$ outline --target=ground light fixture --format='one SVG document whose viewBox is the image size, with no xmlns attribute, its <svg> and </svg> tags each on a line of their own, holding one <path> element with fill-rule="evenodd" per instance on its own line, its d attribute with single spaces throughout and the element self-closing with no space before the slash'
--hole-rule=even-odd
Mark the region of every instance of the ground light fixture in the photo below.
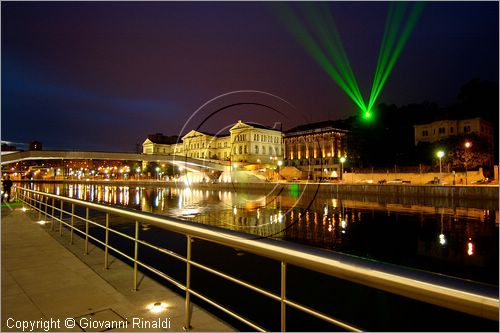
<svg viewBox="0 0 500 333">
<path fill-rule="evenodd" d="M 162 312 L 167 309 L 167 304 L 166 304 L 162 302 L 156 302 L 148 305 L 147 308 L 149 311 L 155 314 L 161 313 Z"/>
</svg>

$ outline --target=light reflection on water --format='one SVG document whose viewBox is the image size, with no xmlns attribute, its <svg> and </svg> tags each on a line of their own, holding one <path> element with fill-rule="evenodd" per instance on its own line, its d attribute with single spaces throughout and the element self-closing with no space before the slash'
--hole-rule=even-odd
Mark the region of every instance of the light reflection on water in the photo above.
<svg viewBox="0 0 500 333">
<path fill-rule="evenodd" d="M 420 205 L 408 205 L 374 202 L 335 197 L 325 194 L 315 197 L 306 195 L 299 198 L 293 192 L 267 196 L 260 193 L 238 193 L 224 190 L 166 187 L 146 187 L 87 184 L 34 184 L 34 189 L 94 202 L 111 204 L 174 217 L 248 233 L 261 237 L 273 237 L 306 244 L 396 264 L 419 268 L 498 284 L 498 206 L 495 210 L 464 207 L 435 207 Z"/>
</svg>

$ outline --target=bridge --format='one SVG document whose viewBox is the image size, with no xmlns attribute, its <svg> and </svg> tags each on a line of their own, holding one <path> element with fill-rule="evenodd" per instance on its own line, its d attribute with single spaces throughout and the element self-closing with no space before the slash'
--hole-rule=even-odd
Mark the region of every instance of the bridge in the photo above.
<svg viewBox="0 0 500 333">
<path fill-rule="evenodd" d="M 2 166 L 17 162 L 43 160 L 113 160 L 150 162 L 167 163 L 183 168 L 187 170 L 196 172 L 219 171 L 215 173 L 218 173 L 226 170 L 230 167 L 229 162 L 213 160 L 198 159 L 184 156 L 173 155 L 143 154 L 123 152 L 100 152 L 78 151 L 17 151 L 15 152 L 2 152 L 1 159 Z"/>
</svg>

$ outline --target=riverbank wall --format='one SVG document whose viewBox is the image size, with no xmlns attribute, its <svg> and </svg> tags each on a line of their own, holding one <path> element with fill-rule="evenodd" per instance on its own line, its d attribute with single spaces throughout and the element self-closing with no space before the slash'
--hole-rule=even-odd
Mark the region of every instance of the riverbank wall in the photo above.
<svg viewBox="0 0 500 333">
<path fill-rule="evenodd" d="M 441 198 L 463 200 L 463 199 L 486 200 L 499 200 L 499 189 L 498 185 L 477 185 L 473 186 L 457 185 L 423 185 L 401 184 L 358 184 L 301 182 L 275 182 L 241 183 L 236 182 L 228 183 L 194 183 L 175 182 L 151 180 L 144 180 L 138 181 L 134 180 L 100 181 L 83 181 L 79 180 L 51 181 L 44 180 L 42 181 L 19 181 L 19 183 L 39 182 L 40 183 L 50 183 L 97 184 L 119 186 L 171 186 L 184 188 L 188 187 L 196 189 L 209 190 L 226 190 L 238 192 L 242 192 L 249 191 L 254 192 L 271 193 L 277 191 L 282 191 L 300 193 L 305 192 L 346 194 L 351 195 L 401 197 L 420 197 Z"/>
</svg>

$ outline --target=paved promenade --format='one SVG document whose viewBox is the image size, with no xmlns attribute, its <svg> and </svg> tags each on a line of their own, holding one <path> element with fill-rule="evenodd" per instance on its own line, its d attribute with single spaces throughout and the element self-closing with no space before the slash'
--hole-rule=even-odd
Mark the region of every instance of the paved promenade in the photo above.
<svg viewBox="0 0 500 333">
<path fill-rule="evenodd" d="M 79 237 L 75 237 L 75 242 L 71 247 L 75 255 L 62 244 L 68 243 L 68 236 L 57 240 L 58 233 L 48 231 L 50 224 L 44 225 L 37 223 L 38 214 L 22 211 L 20 204 L 2 205 L 1 212 L 1 331 L 22 331 L 22 325 L 40 325 L 33 330 L 29 327 L 24 330 L 43 332 L 49 324 L 51 331 L 181 331 L 184 324 L 184 299 L 155 281 L 139 273 L 139 291 L 132 291 L 132 268 L 111 256 L 109 270 L 103 268 L 103 251 L 89 243 L 89 255 L 83 255 L 83 242 Z M 193 304 L 192 331 L 234 331 L 234 329 Z M 167 305 L 165 310 L 155 315 L 146 307 L 156 302 L 162 302 Z M 107 326 L 112 325 L 110 330 Z"/>
</svg>

